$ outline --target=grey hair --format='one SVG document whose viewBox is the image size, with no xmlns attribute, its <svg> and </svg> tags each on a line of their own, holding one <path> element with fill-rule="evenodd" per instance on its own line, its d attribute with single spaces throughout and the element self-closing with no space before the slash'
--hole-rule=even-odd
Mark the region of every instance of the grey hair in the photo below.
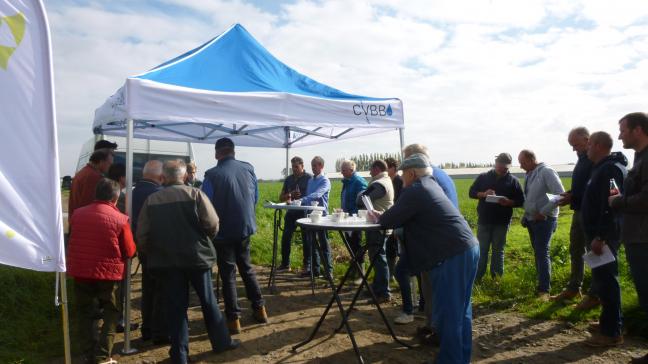
<svg viewBox="0 0 648 364">
<path fill-rule="evenodd" d="M 163 166 L 164 176 L 167 183 L 172 183 L 176 182 L 183 181 L 184 177 L 186 173 L 186 165 L 184 161 L 180 160 L 172 160 L 170 161 L 166 161 Z"/>
<path fill-rule="evenodd" d="M 424 168 L 415 168 L 413 169 L 417 178 L 420 178 L 425 176 L 432 175 L 433 171 L 431 167 L 426 167 Z"/>
<path fill-rule="evenodd" d="M 586 138 L 589 138 L 590 136 L 589 130 L 585 127 L 584 126 L 580 126 L 572 129 L 569 134 L 571 136 L 578 136 Z"/>
<path fill-rule="evenodd" d="M 316 162 L 323 166 L 324 166 L 325 163 L 323 158 L 319 156 L 315 156 L 312 160 L 312 162 Z"/>
<path fill-rule="evenodd" d="M 340 166 L 341 168 L 347 166 L 354 171 L 356 170 L 356 163 L 352 160 L 343 160 Z"/>
<path fill-rule="evenodd" d="M 150 160 L 144 165 L 143 172 L 143 176 L 157 177 L 162 175 L 163 173 L 163 165 L 161 161 L 157 160 Z"/>
<path fill-rule="evenodd" d="M 403 149 L 403 158 L 406 158 L 414 154 L 419 153 L 423 154 L 429 158 L 429 152 L 427 147 L 421 144 L 415 143 L 417 144 L 411 144 L 407 146 Z"/>
</svg>

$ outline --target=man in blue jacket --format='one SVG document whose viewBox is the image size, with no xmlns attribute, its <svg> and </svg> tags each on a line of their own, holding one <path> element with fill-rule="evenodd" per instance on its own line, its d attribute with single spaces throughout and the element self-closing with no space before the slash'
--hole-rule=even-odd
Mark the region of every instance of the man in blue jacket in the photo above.
<svg viewBox="0 0 648 364">
<path fill-rule="evenodd" d="M 223 283 L 223 294 L 228 325 L 231 334 L 240 333 L 240 319 L 241 309 L 238 303 L 236 284 L 236 272 L 237 266 L 244 283 L 247 297 L 252 303 L 253 317 L 258 323 L 267 323 L 267 315 L 264 302 L 254 269 L 251 264 L 250 257 L 250 239 L 256 230 L 255 207 L 258 200 L 258 186 L 253 166 L 246 162 L 236 160 L 233 140 L 227 138 L 221 138 L 215 143 L 217 165 L 205 172 L 202 188 L 212 202 L 220 219 L 220 228 L 213 242 L 217 252 L 217 262 Z"/>
<path fill-rule="evenodd" d="M 610 181 L 614 180 L 619 187 L 623 186 L 626 170 L 627 160 L 622 153 L 610 153 L 613 143 L 611 136 L 605 132 L 595 132 L 589 137 L 587 156 L 594 163 L 590 178 L 586 185 L 581 204 L 582 221 L 587 244 L 594 254 L 601 255 L 603 251 L 603 246 L 607 246 L 616 258 L 620 243 L 620 214 L 614 211 L 608 204 L 608 199 L 610 195 Z M 599 324 L 592 328 L 592 337 L 585 342 L 588 346 L 598 347 L 617 346 L 623 343 L 621 307 L 621 292 L 618 277 L 618 265 L 616 260 L 592 269 L 592 277 L 595 282 L 602 306 Z"/>
<path fill-rule="evenodd" d="M 469 192 L 470 198 L 479 199 L 477 208 L 478 218 L 477 236 L 480 244 L 480 259 L 476 279 L 480 280 L 486 272 L 490 248 L 492 248 L 490 271 L 492 277 L 504 275 L 504 247 L 513 212 L 513 207 L 521 207 L 524 202 L 524 193 L 518 179 L 509 172 L 509 168 L 512 162 L 512 157 L 507 153 L 501 153 L 496 157 L 495 165 L 493 169 L 478 176 L 471 186 Z M 490 195 L 502 196 L 498 202 L 487 202 L 486 198 Z"/>
<path fill-rule="evenodd" d="M 428 302 L 432 302 L 434 323 L 438 331 L 440 342 L 440 349 L 437 359 L 437 363 L 469 363 L 471 358 L 472 334 L 472 322 L 471 294 L 479 257 L 479 246 L 469 226 L 459 211 L 446 196 L 434 177 L 428 158 L 424 154 L 416 153 L 405 159 L 402 164 L 404 187 L 399 198 L 393 206 L 381 215 L 375 212 L 369 214 L 384 228 L 403 228 L 405 249 L 413 272 L 420 273 L 425 281 L 430 281 L 434 291 L 425 297 Z"/>
<path fill-rule="evenodd" d="M 357 197 L 367 188 L 367 181 L 355 171 L 356 165 L 354 161 L 350 160 L 344 160 L 340 166 L 341 173 L 343 177 L 342 183 L 341 200 L 341 206 L 342 210 L 350 215 L 357 214 L 358 208 L 356 201 Z M 358 230 L 351 232 L 345 232 L 350 245 L 355 254 L 360 250 L 361 240 L 361 234 Z M 353 272 L 355 276 L 354 284 L 359 284 L 361 280 L 355 269 Z M 361 266 L 364 262 L 364 256 L 356 256 Z"/>
</svg>

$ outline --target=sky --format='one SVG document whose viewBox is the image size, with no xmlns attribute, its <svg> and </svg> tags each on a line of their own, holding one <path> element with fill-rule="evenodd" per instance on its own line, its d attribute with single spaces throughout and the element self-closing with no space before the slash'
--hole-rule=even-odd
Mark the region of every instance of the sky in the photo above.
<svg viewBox="0 0 648 364">
<path fill-rule="evenodd" d="M 604 130 L 618 137 L 618 119 L 630 112 L 648 110 L 648 8 L 644 1 L 566 0 L 421 0 L 321 1 L 119 0 L 105 1 L 49 0 L 45 3 L 52 33 L 61 175 L 73 174 L 82 144 L 92 137 L 93 111 L 120 87 L 128 76 L 138 74 L 202 44 L 239 22 L 278 59 L 315 80 L 353 94 L 401 98 L 405 117 L 405 143 L 422 143 L 429 147 L 432 162 L 491 162 L 500 151 L 516 155 L 523 148 L 533 149 L 540 160 L 552 164 L 574 163 L 576 156 L 566 141 L 569 129 L 583 125 L 592 131 Z M 324 170 L 333 171 L 334 159 L 366 153 L 398 152 L 399 133 L 393 132 L 292 150 L 290 154 L 309 160 L 317 154 L 329 162 Z M 286 161 L 284 149 L 237 148 L 237 158 L 252 162 L 260 178 L 279 178 Z M 215 164 L 212 145 L 194 145 L 200 175 Z M 615 142 L 614 150 L 621 150 L 620 141 Z"/>
</svg>

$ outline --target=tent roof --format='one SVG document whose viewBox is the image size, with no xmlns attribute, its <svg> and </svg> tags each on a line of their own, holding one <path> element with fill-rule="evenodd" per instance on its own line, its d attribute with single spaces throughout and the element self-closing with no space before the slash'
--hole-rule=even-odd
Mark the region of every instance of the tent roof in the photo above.
<svg viewBox="0 0 648 364">
<path fill-rule="evenodd" d="M 281 62 L 270 53 L 240 24 L 236 24 L 227 31 L 206 43 L 147 72 L 134 77 L 161 83 L 203 90 L 230 92 L 282 92 L 300 95 L 339 99 L 354 99 L 379 100 L 381 99 L 349 94 L 318 82 L 298 72 Z"/>
<path fill-rule="evenodd" d="M 134 119 L 134 136 L 138 138 L 209 143 L 223 136 L 231 136 L 239 146 L 292 147 L 319 143 L 403 128 L 402 102 L 394 98 L 381 98 L 352 95 L 318 82 L 292 69 L 274 57 L 240 25 L 236 24 L 219 36 L 196 48 L 158 66 L 147 72 L 128 78 L 125 85 L 95 111 L 94 133 L 125 136 L 127 119 Z"/>
</svg>

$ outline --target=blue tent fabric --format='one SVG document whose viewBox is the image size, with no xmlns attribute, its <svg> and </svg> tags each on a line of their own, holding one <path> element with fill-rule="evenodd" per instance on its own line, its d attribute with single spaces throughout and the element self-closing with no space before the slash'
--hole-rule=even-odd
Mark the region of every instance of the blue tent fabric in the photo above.
<svg viewBox="0 0 648 364">
<path fill-rule="evenodd" d="M 240 24 L 236 24 L 226 32 L 208 42 L 145 73 L 135 77 L 161 83 L 203 90 L 229 92 L 279 92 L 330 99 L 363 100 L 386 100 L 381 98 L 374 98 L 349 94 L 318 82 L 294 70 L 280 61 L 271 54 Z"/>
</svg>

